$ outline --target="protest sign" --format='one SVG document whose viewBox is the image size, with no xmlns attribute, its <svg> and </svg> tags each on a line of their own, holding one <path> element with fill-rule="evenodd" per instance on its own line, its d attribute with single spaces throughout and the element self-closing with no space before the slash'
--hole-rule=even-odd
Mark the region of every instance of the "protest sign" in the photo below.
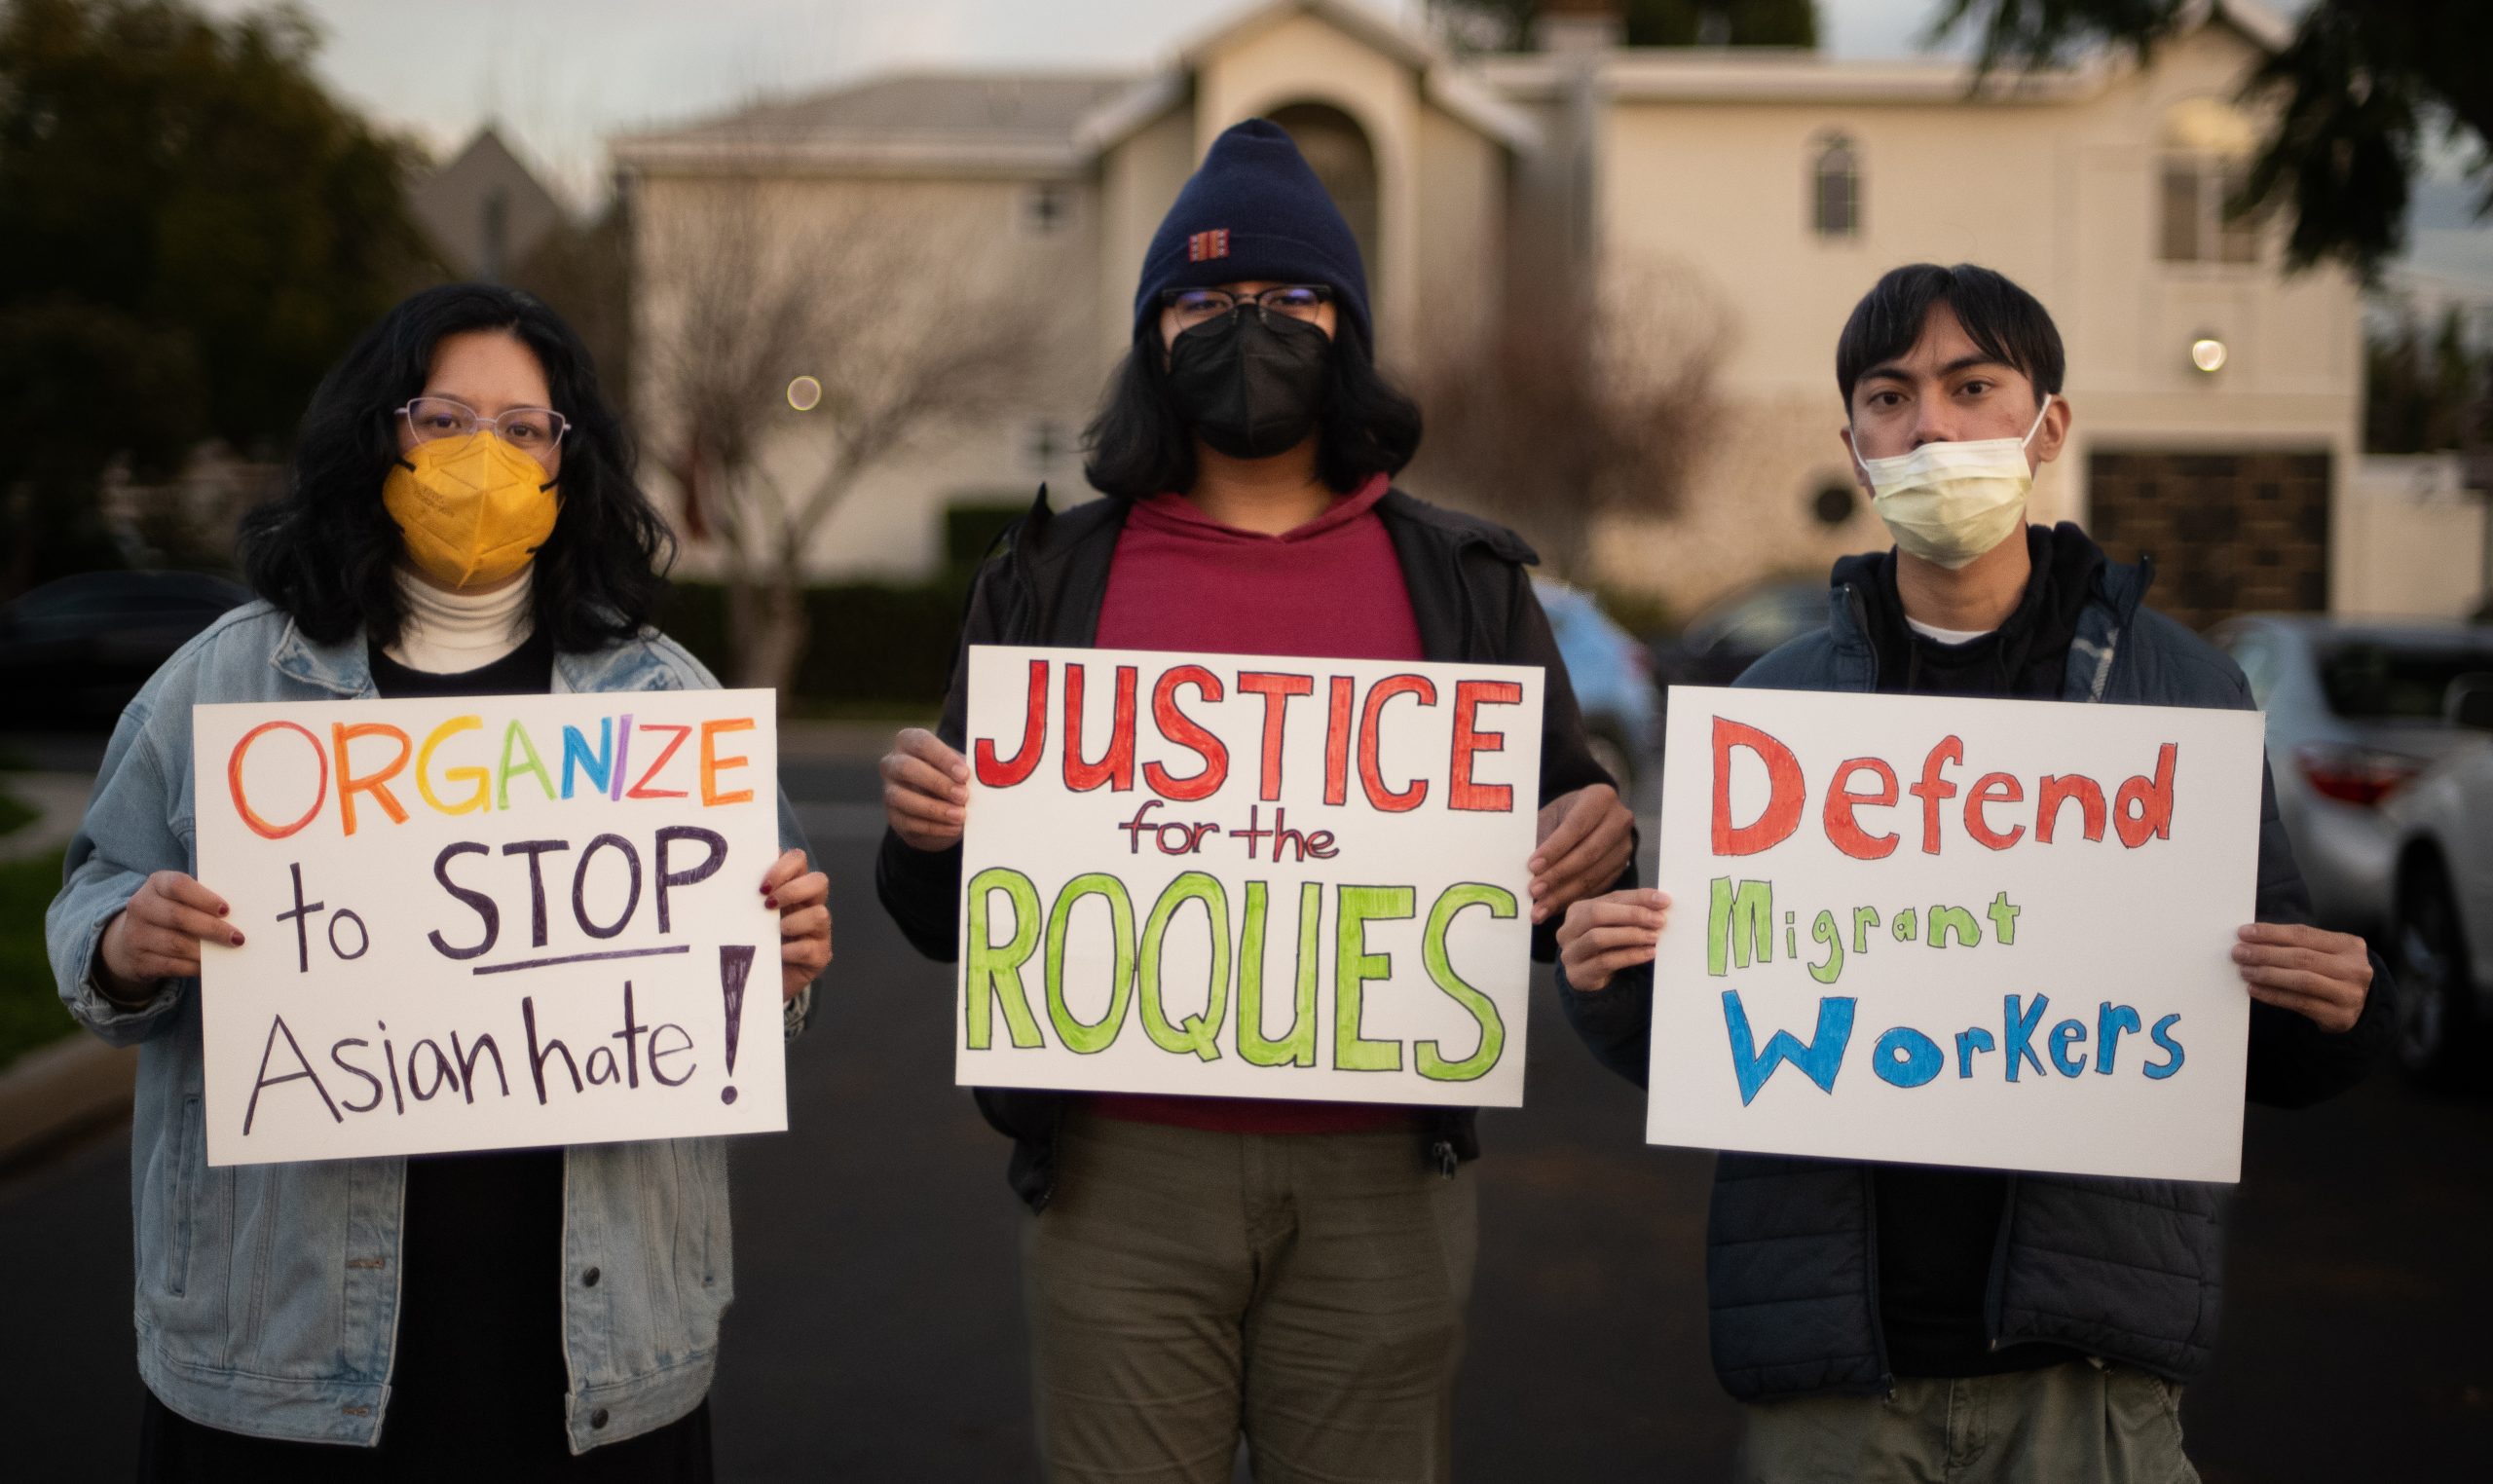
<svg viewBox="0 0 2493 1484">
<path fill-rule="evenodd" d="M 758 890 L 778 851 L 773 695 L 766 689 L 200 705 L 194 719 L 198 877 L 227 901 L 243 946 L 203 945 L 202 1011 L 208 1162 L 227 1165 L 773 1131 L 785 1128 L 777 915 Z"/>
<path fill-rule="evenodd" d="M 967 734 L 973 775 L 964 851 L 956 1078 L 968 1085 L 1413 1103 L 1515 1105 L 1521 1101 L 1543 677 L 1539 668 L 976 646 L 969 653 Z"/>
<path fill-rule="evenodd" d="M 2249 997 L 2229 952 L 2253 911 L 2262 768 L 2262 718 L 2251 712 L 1674 686 L 1671 691 L 1661 809 L 1659 879 L 1674 901 L 1656 965 L 1648 1135 L 1651 1142 L 1800 1155 L 2210 1181 L 2238 1180 Z"/>
</svg>

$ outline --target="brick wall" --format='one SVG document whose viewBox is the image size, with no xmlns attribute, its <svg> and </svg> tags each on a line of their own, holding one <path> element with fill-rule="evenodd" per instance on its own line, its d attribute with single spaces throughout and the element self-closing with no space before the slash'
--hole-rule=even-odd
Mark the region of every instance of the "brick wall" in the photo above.
<svg viewBox="0 0 2493 1484">
<path fill-rule="evenodd" d="M 2089 460 L 2089 530 L 2114 560 L 2135 561 L 2143 553 L 2154 556 L 2158 574 L 2149 604 L 2196 629 L 2245 612 L 2325 612 L 2328 606 L 2330 456 L 2325 453 L 2187 453 L 2103 452 Z"/>
</svg>

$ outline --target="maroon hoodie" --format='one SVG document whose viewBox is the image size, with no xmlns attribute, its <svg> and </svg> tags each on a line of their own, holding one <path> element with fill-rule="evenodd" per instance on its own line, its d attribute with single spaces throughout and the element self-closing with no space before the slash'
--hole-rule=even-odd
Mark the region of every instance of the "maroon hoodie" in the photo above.
<svg viewBox="0 0 2493 1484">
<path fill-rule="evenodd" d="M 1317 517 L 1280 536 L 1250 532 L 1216 523 L 1176 493 L 1135 501 L 1114 553 L 1097 633 L 1098 648 L 1411 661 L 1423 659 L 1421 637 L 1391 537 L 1373 508 L 1390 485 L 1382 472 Z M 1220 1132 L 1266 1133 L 1362 1132 L 1406 1127 L 1412 1111 L 1392 1105 L 1166 1095 L 1100 1094 L 1090 1101 L 1102 1116 Z"/>
</svg>

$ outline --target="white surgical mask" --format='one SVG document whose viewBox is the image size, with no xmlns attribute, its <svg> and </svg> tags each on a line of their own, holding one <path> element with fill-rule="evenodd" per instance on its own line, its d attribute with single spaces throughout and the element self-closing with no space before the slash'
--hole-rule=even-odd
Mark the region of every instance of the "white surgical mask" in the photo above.
<svg viewBox="0 0 2493 1484">
<path fill-rule="evenodd" d="M 1872 484 L 1875 509 L 1902 550 L 1951 570 L 1959 570 L 1997 544 L 2020 526 L 2033 478 L 2025 451 L 2041 425 L 2054 396 L 2047 394 L 2026 437 L 1927 443 L 1896 457 L 1863 460 L 1855 450 L 1854 458 Z"/>
</svg>

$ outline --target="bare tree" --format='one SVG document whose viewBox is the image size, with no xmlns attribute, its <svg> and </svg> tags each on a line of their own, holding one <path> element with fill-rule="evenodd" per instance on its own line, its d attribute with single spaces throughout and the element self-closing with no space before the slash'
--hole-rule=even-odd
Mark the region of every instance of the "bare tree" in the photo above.
<svg viewBox="0 0 2493 1484">
<path fill-rule="evenodd" d="M 1716 411 L 1714 376 L 1726 336 L 1726 317 L 1680 275 L 1619 275 L 1605 291 L 1516 302 L 1482 329 L 1452 342 L 1424 347 L 1415 385 L 1427 417 L 1427 431 L 1414 481 L 1513 526 L 1535 542 L 1552 573 L 1579 583 L 1590 577 L 1599 527 L 1606 518 L 1629 515 L 1667 516 L 1677 509 Z"/>
<path fill-rule="evenodd" d="M 789 688 L 809 643 L 802 594 L 806 544 L 865 477 L 946 434 L 1009 409 L 1025 391 L 1058 317 L 981 203 L 911 195 L 906 186 L 731 177 L 666 181 L 666 200 L 640 202 L 641 333 L 635 369 L 646 435 L 683 488 L 685 535 L 718 541 L 725 557 L 738 684 Z"/>
</svg>

